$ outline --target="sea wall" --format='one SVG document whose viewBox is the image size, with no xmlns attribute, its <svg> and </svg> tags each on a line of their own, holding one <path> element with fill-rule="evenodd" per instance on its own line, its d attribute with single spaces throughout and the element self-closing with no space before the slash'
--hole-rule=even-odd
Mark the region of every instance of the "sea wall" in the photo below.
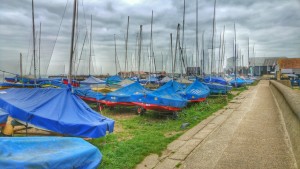
<svg viewBox="0 0 300 169">
<path fill-rule="evenodd" d="M 271 80 L 269 85 L 272 92 L 278 104 L 282 114 L 284 121 L 289 137 L 290 141 L 292 145 L 292 149 L 296 159 L 298 167 L 300 167 L 300 92 L 297 92 L 290 88 L 276 81 L 272 80 Z"/>
</svg>

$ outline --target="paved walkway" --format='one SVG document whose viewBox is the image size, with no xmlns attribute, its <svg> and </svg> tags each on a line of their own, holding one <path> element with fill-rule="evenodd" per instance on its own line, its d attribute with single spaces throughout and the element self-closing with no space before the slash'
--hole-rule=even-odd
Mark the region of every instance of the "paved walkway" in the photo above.
<svg viewBox="0 0 300 169">
<path fill-rule="evenodd" d="M 159 169 L 171 169 L 175 168 L 190 169 L 197 169 L 203 168 L 208 169 L 212 168 L 219 169 L 230 169 L 235 168 L 248 169 L 263 169 L 267 168 L 274 169 L 293 169 L 297 168 L 294 156 L 291 150 L 291 148 L 279 110 L 268 86 L 268 81 L 261 81 L 258 85 L 249 89 L 241 94 L 233 100 L 223 109 L 217 112 L 188 131 L 178 139 L 168 145 L 167 149 L 159 156 L 154 154 L 146 157 L 142 163 L 137 166 L 137 169 L 148 169 L 152 168 Z"/>
</svg>

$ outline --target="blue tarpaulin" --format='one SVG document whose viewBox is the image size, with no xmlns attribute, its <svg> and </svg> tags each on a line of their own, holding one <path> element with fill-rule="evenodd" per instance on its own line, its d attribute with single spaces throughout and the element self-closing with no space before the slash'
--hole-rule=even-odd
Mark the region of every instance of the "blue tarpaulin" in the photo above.
<svg viewBox="0 0 300 169">
<path fill-rule="evenodd" d="M 89 85 L 98 84 L 105 84 L 106 82 L 106 81 L 99 79 L 93 76 L 89 76 L 88 78 L 84 80 L 79 82 L 81 84 Z"/>
<path fill-rule="evenodd" d="M 120 76 L 116 75 L 112 76 L 111 76 L 106 79 L 106 82 L 109 84 L 113 84 L 118 83 L 122 81 L 122 78 Z"/>
<path fill-rule="evenodd" d="M 48 168 L 55 169 L 92 169 L 97 168 L 103 158 L 99 150 L 94 146 L 80 138 L 62 137 L 0 137 L 0 169 L 7 169 L 29 168 L 48 169 Z"/>
<path fill-rule="evenodd" d="M 231 90 L 232 88 L 232 86 L 219 84 L 220 83 L 202 83 L 208 86 L 210 90 L 210 93 L 217 94 L 225 94 Z"/>
<path fill-rule="evenodd" d="M 205 98 L 209 95 L 210 91 L 208 87 L 205 85 L 204 85 L 196 79 L 195 81 L 184 90 L 178 93 L 181 95 L 181 96 L 188 100 L 197 100 L 201 98 Z"/>
<path fill-rule="evenodd" d="M 97 92 L 96 92 L 88 88 L 76 88 L 78 89 L 74 89 L 74 93 L 79 96 L 90 98 L 98 100 L 103 100 L 105 97 L 106 96 L 101 93 Z"/>
<path fill-rule="evenodd" d="M 9 114 L 5 112 L 5 111 L 0 108 L 0 124 L 5 123 L 6 123 L 7 119 Z M 0 90 L 0 92 L 1 92 L 1 91 Z"/>
<path fill-rule="evenodd" d="M 149 90 L 145 88 L 137 82 L 135 82 L 129 85 L 119 89 L 113 92 L 107 93 L 105 100 L 113 102 L 133 102 L 137 100 L 139 95 L 140 97 L 144 94 L 148 92 Z M 134 97 L 130 97 L 133 95 L 134 95 Z"/>
<path fill-rule="evenodd" d="M 236 80 L 232 80 L 231 79 L 230 84 L 235 87 L 240 87 L 246 84 L 246 81 L 244 79 L 240 78 L 236 78 Z"/>
<path fill-rule="evenodd" d="M 69 88 L 55 89 L 51 88 L 17 89 L 11 88 L 13 89 L 2 90 L 0 94 L 0 108 L 8 112 L 10 116 L 19 120 L 36 126 L 37 127 L 63 134 L 73 136 L 97 138 L 100 137 L 105 136 L 106 131 L 113 132 L 114 121 L 101 115 L 93 110 L 83 101 L 79 97 L 72 93 Z"/>
<path fill-rule="evenodd" d="M 37 84 L 36 85 L 34 84 L 28 84 L 18 83 L 14 83 L 2 82 L 4 83 L 0 83 L 0 86 L 3 87 L 9 87 L 24 88 L 29 88 L 38 87 L 41 85 Z"/>
<path fill-rule="evenodd" d="M 208 77 L 210 76 L 204 78 L 204 80 L 205 83 L 218 83 L 224 85 L 228 85 L 228 83 L 224 78 L 220 77 Z"/>
<path fill-rule="evenodd" d="M 169 81 L 169 82 L 162 86 L 156 90 L 147 94 L 139 99 L 138 102 L 140 102 L 148 104 L 153 104 L 157 105 L 174 107 L 181 108 L 187 105 L 187 100 L 182 97 L 178 94 L 176 93 L 175 89 L 178 88 L 177 83 L 178 82 L 173 81 Z"/>
</svg>

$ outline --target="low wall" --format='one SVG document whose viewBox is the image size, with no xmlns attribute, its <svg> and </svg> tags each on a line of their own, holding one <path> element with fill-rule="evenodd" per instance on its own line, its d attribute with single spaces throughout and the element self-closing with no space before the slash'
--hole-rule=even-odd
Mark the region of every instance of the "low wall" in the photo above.
<svg viewBox="0 0 300 169">
<path fill-rule="evenodd" d="M 281 110 L 283 116 L 287 131 L 289 135 L 290 141 L 292 145 L 293 152 L 295 156 L 297 163 L 298 167 L 300 167 L 300 94 L 294 91 L 290 88 L 278 82 L 272 80 L 271 82 L 270 80 L 270 88 L 276 99 Z"/>
<path fill-rule="evenodd" d="M 288 87 L 293 87 L 291 85 L 291 81 L 289 80 L 278 80 L 275 82 L 278 82 Z"/>
</svg>

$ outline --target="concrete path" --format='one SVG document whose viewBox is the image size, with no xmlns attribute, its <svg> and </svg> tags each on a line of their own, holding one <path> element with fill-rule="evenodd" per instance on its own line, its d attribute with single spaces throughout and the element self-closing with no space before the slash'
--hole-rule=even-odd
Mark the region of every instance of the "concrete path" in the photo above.
<svg viewBox="0 0 300 169">
<path fill-rule="evenodd" d="M 223 109 L 217 112 L 188 131 L 178 139 L 168 145 L 167 149 L 159 156 L 154 154 L 146 157 L 142 163 L 137 166 L 138 169 L 147 169 L 151 168 L 160 169 L 167 169 L 180 168 L 184 169 L 213 168 L 231 169 L 234 168 L 249 169 L 255 168 L 286 169 L 297 168 L 295 159 L 293 154 L 291 148 L 279 110 L 268 86 L 268 81 L 261 81 L 258 85 L 249 89 L 241 94 L 233 100 Z"/>
</svg>

